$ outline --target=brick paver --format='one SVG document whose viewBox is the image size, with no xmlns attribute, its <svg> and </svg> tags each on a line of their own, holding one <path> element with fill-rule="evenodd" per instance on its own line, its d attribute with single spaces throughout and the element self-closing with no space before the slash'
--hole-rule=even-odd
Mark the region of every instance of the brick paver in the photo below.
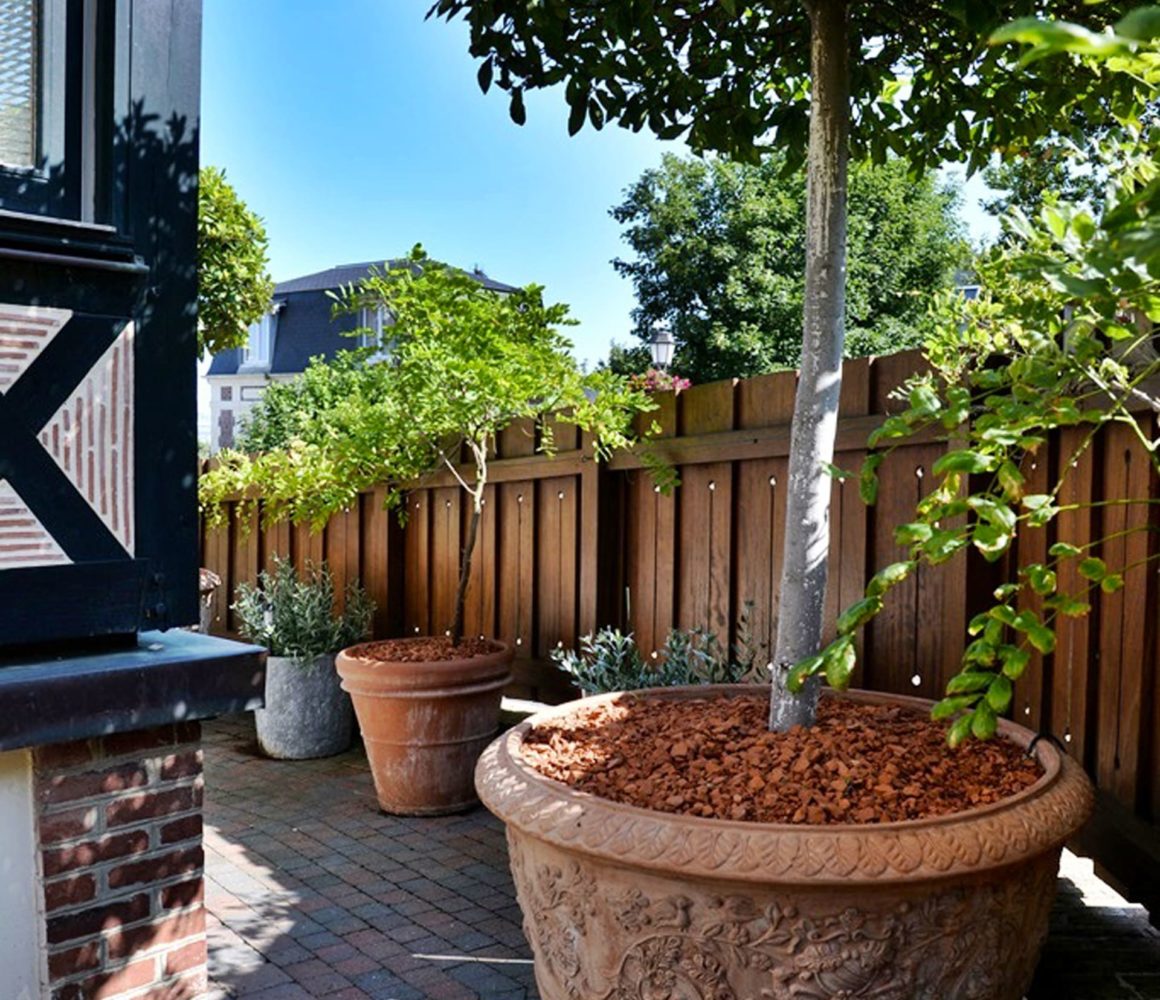
<svg viewBox="0 0 1160 1000">
<path fill-rule="evenodd" d="M 482 808 L 457 817 L 410 819 L 379 814 L 362 748 L 322 761 L 274 762 L 257 755 L 250 716 L 238 716 L 204 726 L 206 791 L 206 903 L 209 914 L 211 996 L 260 1000 L 471 1000 L 536 1000 L 533 972 L 510 877 L 502 826 Z M 1160 939 L 1141 908 L 1128 905 L 1092 874 L 1090 863 L 1067 855 L 1051 932 L 1031 1000 L 1160 1000 Z"/>
</svg>

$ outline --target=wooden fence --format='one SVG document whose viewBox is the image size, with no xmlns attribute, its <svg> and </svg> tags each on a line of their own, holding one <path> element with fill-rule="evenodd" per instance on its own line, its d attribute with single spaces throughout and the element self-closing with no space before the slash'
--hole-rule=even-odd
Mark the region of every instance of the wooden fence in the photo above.
<svg viewBox="0 0 1160 1000">
<path fill-rule="evenodd" d="M 467 602 L 466 629 L 510 641 L 517 649 L 516 693 L 553 701 L 568 696 L 567 685 L 546 659 L 552 648 L 608 623 L 632 628 L 645 652 L 659 647 L 671 626 L 706 626 L 732 641 L 739 615 L 750 604 L 749 629 L 767 657 L 777 623 L 787 457 L 795 375 L 782 373 L 734 382 L 717 382 L 661 397 L 659 452 L 678 468 L 681 484 L 669 497 L 659 493 L 636 457 L 625 453 L 599 466 L 574 428 L 556 429 L 557 456 L 538 457 L 530 427 L 506 430 L 493 461 Z M 1160 549 L 1160 531 L 1121 534 L 1101 552 L 1111 566 L 1133 564 L 1122 592 L 1097 597 L 1092 615 L 1063 623 L 1054 655 L 1036 657 L 1017 688 L 1014 718 L 1031 728 L 1052 733 L 1086 766 L 1101 790 L 1101 805 L 1086 844 L 1111 872 L 1160 912 L 1160 740 L 1160 685 L 1154 680 L 1160 657 L 1160 579 L 1156 563 L 1137 564 Z M 449 473 L 410 493 L 406 527 L 384 510 L 382 490 L 363 496 L 355 509 L 333 518 L 321 534 L 283 524 L 261 531 L 256 511 L 246 532 L 234 515 L 227 526 L 203 534 L 203 561 L 224 579 L 214 610 L 219 630 L 230 632 L 235 624 L 228 605 L 237 583 L 254 579 L 276 552 L 301 564 L 326 558 L 340 583 L 358 576 L 377 603 L 376 636 L 442 632 L 450 623 L 467 503 Z M 1042 561 L 1055 536 L 1032 531 L 998 568 L 969 557 L 919 573 L 892 593 L 887 608 L 865 632 L 857 685 L 936 698 L 959 664 L 967 622 L 1012 565 Z M 899 448 L 881 467 L 879 502 L 866 509 L 853 482 L 834 484 L 828 620 L 860 594 L 869 573 L 902 555 L 893 542 L 893 526 L 910 520 L 931 466 L 946 446 L 917 439 Z M 868 435 L 897 404 L 890 394 L 921 362 L 914 352 L 846 363 L 835 465 L 855 471 L 861 464 Z M 1107 429 L 1069 475 L 1063 502 L 1160 496 L 1160 483 L 1129 427 Z M 1110 505 L 1060 515 L 1056 531 L 1075 543 L 1136 527 L 1160 528 L 1156 513 L 1138 505 Z M 1025 463 L 1030 492 L 1051 479 L 1075 451 L 1079 432 L 1066 432 Z M 1070 568 L 1061 571 L 1062 588 L 1079 586 Z"/>
</svg>

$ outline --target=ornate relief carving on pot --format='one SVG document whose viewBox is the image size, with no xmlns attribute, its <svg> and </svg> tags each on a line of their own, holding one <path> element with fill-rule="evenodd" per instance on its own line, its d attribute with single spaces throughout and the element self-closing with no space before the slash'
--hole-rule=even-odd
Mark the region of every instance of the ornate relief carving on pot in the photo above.
<svg viewBox="0 0 1160 1000">
<path fill-rule="evenodd" d="M 820 892 L 758 885 L 745 895 L 736 884 L 665 880 L 551 848 L 508 831 L 511 859 L 527 935 L 535 953 L 537 978 L 543 1000 L 1004 1000 L 1021 997 L 1029 983 L 1045 929 L 1059 855 L 1050 853 L 1017 871 L 996 871 L 984 880 L 932 883 L 927 894 L 884 895 L 881 889 Z"/>
</svg>

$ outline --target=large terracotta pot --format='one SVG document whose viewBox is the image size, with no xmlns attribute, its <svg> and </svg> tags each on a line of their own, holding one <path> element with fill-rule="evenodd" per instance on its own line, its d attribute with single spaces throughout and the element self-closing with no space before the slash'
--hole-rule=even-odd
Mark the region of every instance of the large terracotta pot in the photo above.
<svg viewBox="0 0 1160 1000">
<path fill-rule="evenodd" d="M 367 657 L 373 643 L 353 646 L 337 654 L 336 665 L 344 690 L 350 693 L 365 744 L 379 803 L 384 812 L 405 815 L 435 815 L 461 811 L 477 803 L 472 780 L 476 760 L 497 731 L 502 690 L 511 680 L 509 667 L 514 651 L 504 643 L 494 642 L 491 654 L 464 659 L 435 662 L 390 662 Z"/>
<path fill-rule="evenodd" d="M 475 780 L 484 804 L 506 822 L 511 862 L 542 1000 L 595 1000 L 664 997 L 679 1000 L 871 1000 L 1020 1000 L 1031 981 L 1051 907 L 1061 846 L 1090 815 L 1094 793 L 1081 768 L 1044 740 L 1033 749 L 1047 772 L 1035 785 L 1000 803 L 952 816 L 877 825 L 815 826 L 716 821 L 649 811 L 582 794 L 535 772 L 520 756 L 521 741 L 532 724 L 573 712 L 575 702 L 534 716 L 496 740 L 480 759 Z M 753 693 L 752 687 L 654 689 L 653 698 L 681 698 Z M 1028 747 L 1032 733 L 1003 721 L 1000 734 Z M 848 697 L 929 707 L 929 702 L 857 692 Z"/>
</svg>

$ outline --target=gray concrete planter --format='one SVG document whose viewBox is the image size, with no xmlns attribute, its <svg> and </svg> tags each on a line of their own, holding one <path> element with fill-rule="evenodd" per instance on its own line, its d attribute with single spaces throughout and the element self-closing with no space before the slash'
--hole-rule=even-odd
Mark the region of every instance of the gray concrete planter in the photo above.
<svg viewBox="0 0 1160 1000">
<path fill-rule="evenodd" d="M 266 707 L 255 711 L 258 742 L 263 752 L 273 758 L 294 760 L 331 756 L 349 749 L 353 732 L 353 712 L 350 696 L 340 688 L 340 680 L 335 670 L 333 655 L 326 655 L 305 662 L 286 657 L 268 656 L 266 672 Z"/>
</svg>

